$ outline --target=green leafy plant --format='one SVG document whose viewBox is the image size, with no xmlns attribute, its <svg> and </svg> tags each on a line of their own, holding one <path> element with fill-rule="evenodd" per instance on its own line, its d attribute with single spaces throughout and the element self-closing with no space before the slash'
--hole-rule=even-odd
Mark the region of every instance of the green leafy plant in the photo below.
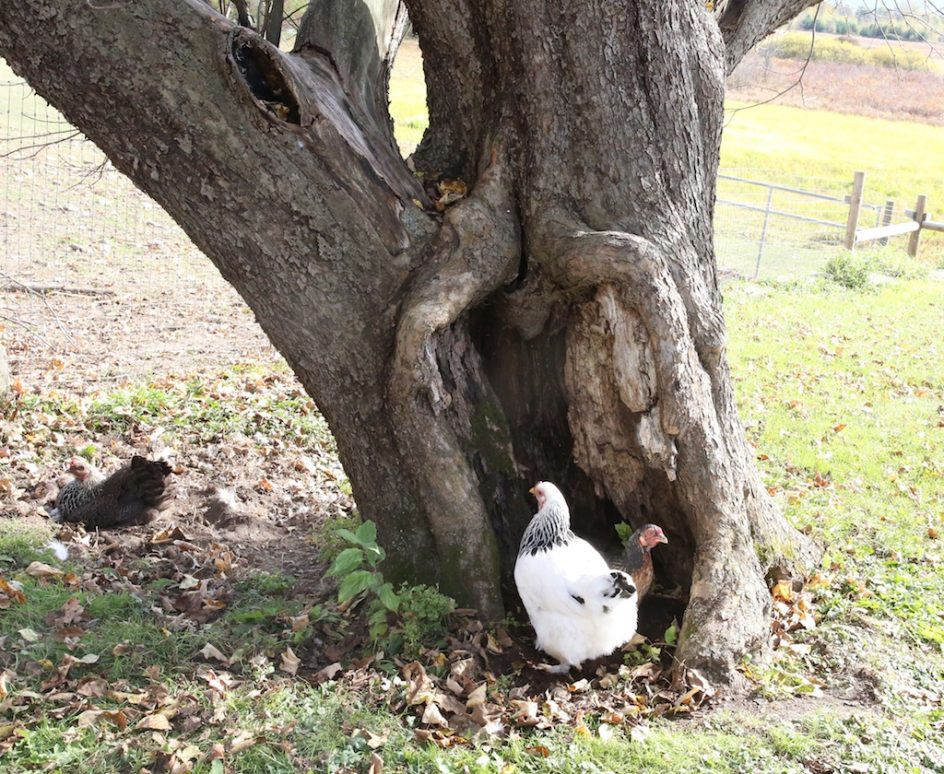
<svg viewBox="0 0 944 774">
<path fill-rule="evenodd" d="M 411 586 L 404 584 L 399 588 L 400 608 L 399 614 L 402 637 L 402 654 L 408 658 L 417 657 L 423 646 L 431 647 L 440 645 L 447 631 L 447 618 L 455 609 L 455 601 L 435 588 L 427 585 Z"/>
<path fill-rule="evenodd" d="M 426 585 L 412 586 L 405 584 L 395 591 L 393 585 L 385 579 L 379 565 L 386 557 L 384 550 L 376 543 L 376 528 L 373 522 L 363 522 L 355 532 L 345 528 L 336 529 L 336 535 L 348 545 L 334 559 L 328 572 L 329 576 L 341 578 L 337 599 L 341 604 L 352 603 L 361 595 L 368 601 L 366 610 L 370 636 L 374 644 L 391 653 L 401 653 L 408 657 L 415 657 L 423 646 L 440 642 L 446 630 L 446 620 L 455 608 L 454 600 L 444 595 L 437 589 Z M 391 628 L 391 619 L 394 615 L 396 625 Z"/>
<path fill-rule="evenodd" d="M 363 593 L 370 599 L 367 610 L 370 638 L 376 643 L 389 632 L 389 614 L 398 612 L 400 600 L 391 583 L 385 580 L 378 566 L 386 557 L 384 549 L 377 544 L 375 523 L 368 521 L 361 524 L 355 532 L 342 527 L 335 532 L 348 545 L 337 556 L 326 574 L 341 579 L 338 591 L 338 601 L 342 604 L 348 603 Z"/>
<path fill-rule="evenodd" d="M 631 525 L 630 525 L 625 522 L 620 522 L 615 525 L 615 529 L 621 542 L 624 543 L 630 538 L 634 531 Z"/>
</svg>

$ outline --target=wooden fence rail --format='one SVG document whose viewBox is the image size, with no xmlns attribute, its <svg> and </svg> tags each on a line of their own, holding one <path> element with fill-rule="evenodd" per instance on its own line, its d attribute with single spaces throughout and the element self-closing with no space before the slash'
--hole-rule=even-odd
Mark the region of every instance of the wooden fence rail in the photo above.
<svg viewBox="0 0 944 774">
<path fill-rule="evenodd" d="M 754 278 L 759 277 L 765 252 L 777 244 L 780 256 L 783 252 L 784 227 L 780 223 L 787 218 L 799 226 L 804 223 L 818 225 L 837 235 L 840 242 L 849 250 L 855 250 L 856 246 L 871 242 L 886 245 L 889 239 L 908 236 L 906 248 L 910 255 L 917 256 L 924 230 L 944 232 L 944 221 L 935 221 L 928 211 L 927 196 L 918 196 L 912 209 L 899 209 L 892 198 L 874 205 L 866 202 L 866 174 L 858 170 L 854 175 L 851 187 L 847 195 L 832 195 L 775 183 L 721 173 L 718 176 L 720 188 L 717 204 L 761 215 L 756 227 L 759 238 L 750 238 Z M 739 225 L 726 229 L 721 228 L 721 220 L 716 218 L 716 231 L 725 240 L 745 241 L 744 228 Z M 816 205 L 806 209 L 780 202 L 789 197 L 801 197 L 831 203 L 832 207 Z M 723 185 L 723 181 L 754 188 L 756 193 L 743 197 L 734 193 L 735 187 Z M 746 222 L 735 216 L 723 219 L 726 224 Z M 806 236 L 806 242 L 822 240 L 822 235 Z"/>
<path fill-rule="evenodd" d="M 915 258 L 918 254 L 922 230 L 944 231 L 944 224 L 932 220 L 931 215 L 927 210 L 927 197 L 923 194 L 918 196 L 913 210 L 905 210 L 903 215 L 910 220 L 895 224 L 890 223 L 895 204 L 893 200 L 888 200 L 884 206 L 882 226 L 858 229 L 858 222 L 862 205 L 865 183 L 865 172 L 857 171 L 854 175 L 852 190 L 849 200 L 849 211 L 844 242 L 845 247 L 852 251 L 859 244 L 877 240 L 886 245 L 889 237 L 910 234 L 906 253 Z"/>
</svg>

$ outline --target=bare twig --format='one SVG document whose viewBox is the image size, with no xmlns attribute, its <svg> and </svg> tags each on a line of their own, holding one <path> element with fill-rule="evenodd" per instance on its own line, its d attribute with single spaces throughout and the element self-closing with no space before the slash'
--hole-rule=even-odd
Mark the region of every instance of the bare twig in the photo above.
<svg viewBox="0 0 944 774">
<path fill-rule="evenodd" d="M 18 157 L 21 159 L 35 158 L 44 150 L 51 147 L 65 142 L 69 142 L 82 135 L 78 130 L 74 130 L 72 133 L 64 137 L 50 142 L 33 144 L 33 145 L 19 147 L 7 152 L 0 154 L 0 158 L 12 157 L 23 152 L 36 149 L 34 153 Z"/>
<path fill-rule="evenodd" d="M 71 344 L 76 345 L 75 339 L 67 329 L 66 329 L 55 310 L 49 303 L 45 293 L 41 293 L 33 289 L 28 285 L 12 277 L 4 272 L 0 271 L 0 276 L 7 280 L 9 284 L 18 286 L 24 291 L 38 297 L 43 303 L 45 307 L 52 317 L 60 331 L 65 335 Z"/>
<path fill-rule="evenodd" d="M 32 135 L 24 135 L 4 137 L 0 138 L 0 142 L 10 142 L 45 138 L 67 133 L 74 134 L 76 130 L 71 125 L 65 128 Z M 23 116 L 35 123 L 39 123 L 41 120 L 33 116 L 27 116 Z M 56 122 L 62 124 L 61 120 Z M 48 123 L 55 123 L 50 120 Z"/>
<path fill-rule="evenodd" d="M 83 287 L 76 287 L 61 285 L 42 285 L 22 282 L 15 280 L 1 289 L 5 292 L 23 292 L 43 296 L 50 294 L 78 295 L 87 296 L 114 296 L 115 292 L 111 290 Z"/>
<path fill-rule="evenodd" d="M 815 25 L 821 6 L 817 5 L 814 13 L 813 24 L 811 31 L 811 38 L 809 51 L 799 71 L 799 77 L 790 85 L 767 99 L 740 108 L 736 108 L 730 111 L 730 115 L 726 121 L 725 126 L 729 125 L 734 116 L 741 111 L 771 103 L 782 96 L 799 86 L 802 93 L 802 85 L 803 77 L 812 59 L 816 36 Z"/>
<path fill-rule="evenodd" d="M 45 347 L 52 349 L 52 345 L 41 335 L 35 331 L 35 326 L 18 318 L 9 316 L 5 314 L 0 314 L 0 319 L 11 324 L 22 327 L 27 335 L 35 339 Z"/>
<path fill-rule="evenodd" d="M 64 191 L 70 191 L 86 184 L 93 186 L 102 179 L 109 164 L 107 159 L 82 173 L 81 178 L 72 185 L 67 187 Z"/>
</svg>

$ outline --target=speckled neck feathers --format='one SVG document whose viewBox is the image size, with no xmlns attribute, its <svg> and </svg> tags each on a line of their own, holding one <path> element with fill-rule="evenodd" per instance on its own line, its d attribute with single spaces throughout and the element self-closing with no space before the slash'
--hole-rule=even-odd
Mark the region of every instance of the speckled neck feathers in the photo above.
<svg viewBox="0 0 944 774">
<path fill-rule="evenodd" d="M 84 481 L 75 479 L 62 488 L 57 499 L 57 507 L 62 517 L 67 521 L 71 520 L 71 516 L 93 501 L 97 495 L 98 491 L 105 479 L 104 475 L 92 468 L 88 479 Z"/>
<path fill-rule="evenodd" d="M 575 537 L 570 528 L 570 519 L 569 510 L 566 504 L 548 501 L 534 516 L 526 529 L 521 541 L 519 551 L 519 556 L 527 554 L 534 555 L 541 551 L 545 551 L 556 546 L 563 546 L 569 544 Z"/>
</svg>

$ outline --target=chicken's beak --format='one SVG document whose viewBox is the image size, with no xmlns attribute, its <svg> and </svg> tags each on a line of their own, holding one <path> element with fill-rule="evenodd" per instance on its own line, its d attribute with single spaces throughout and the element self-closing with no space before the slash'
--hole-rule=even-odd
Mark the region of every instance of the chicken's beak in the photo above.
<svg viewBox="0 0 944 774">
<path fill-rule="evenodd" d="M 667 544 L 669 542 L 667 538 L 664 533 L 660 533 L 659 538 L 658 536 L 657 542 L 661 543 L 665 543 Z"/>
<path fill-rule="evenodd" d="M 531 487 L 528 491 L 529 491 L 529 494 L 536 496 L 535 489 L 535 487 Z"/>
</svg>

